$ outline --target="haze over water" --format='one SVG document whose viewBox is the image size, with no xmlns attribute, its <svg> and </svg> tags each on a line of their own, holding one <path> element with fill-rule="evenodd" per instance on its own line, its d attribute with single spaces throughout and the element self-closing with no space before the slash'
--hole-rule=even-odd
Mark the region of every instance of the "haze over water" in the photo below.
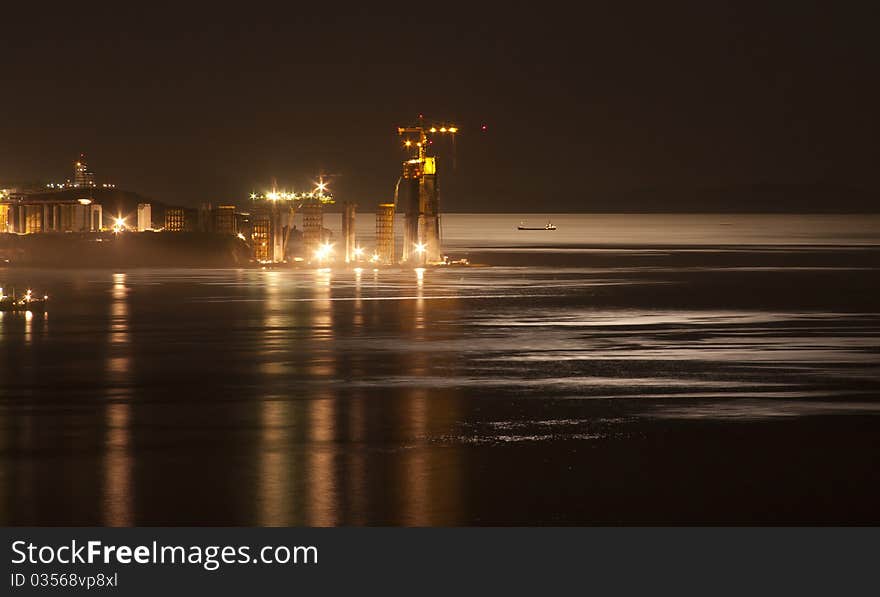
<svg viewBox="0 0 880 597">
<path fill-rule="evenodd" d="M 880 426 L 880 315 L 877 298 L 880 257 L 880 216 L 637 215 L 552 215 L 556 232 L 516 232 L 519 221 L 543 226 L 548 215 L 444 215 L 443 232 L 449 254 L 468 257 L 476 267 L 306 270 L 0 270 L 0 285 L 49 292 L 53 299 L 49 314 L 0 313 L 0 524 L 398 525 L 692 523 L 879 523 L 880 477 L 874 446 Z M 367 248 L 372 246 L 372 214 L 360 214 L 357 229 Z M 338 217 L 327 216 L 328 226 L 338 232 Z"/>
</svg>

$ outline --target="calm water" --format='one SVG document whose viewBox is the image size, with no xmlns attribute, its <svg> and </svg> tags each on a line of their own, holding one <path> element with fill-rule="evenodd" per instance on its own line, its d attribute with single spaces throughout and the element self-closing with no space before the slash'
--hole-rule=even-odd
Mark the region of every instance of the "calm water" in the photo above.
<svg viewBox="0 0 880 597">
<path fill-rule="evenodd" d="M 0 524 L 419 525 L 643 523 L 879 523 L 880 477 L 876 445 L 880 430 L 880 277 L 880 219 L 875 216 L 551 216 L 558 232 L 519 233 L 512 230 L 520 220 L 542 225 L 547 216 L 447 216 L 443 224 L 451 253 L 464 254 L 483 267 L 346 271 L 173 270 L 77 271 L 0 269 L 0 285 L 46 289 L 55 299 L 48 315 L 0 314 Z M 362 214 L 357 222 L 369 247 L 371 218 Z"/>
</svg>

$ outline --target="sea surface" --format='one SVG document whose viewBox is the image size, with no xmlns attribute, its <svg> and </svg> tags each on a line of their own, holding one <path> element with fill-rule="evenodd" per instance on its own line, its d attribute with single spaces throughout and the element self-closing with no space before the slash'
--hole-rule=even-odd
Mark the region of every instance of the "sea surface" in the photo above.
<svg viewBox="0 0 880 597">
<path fill-rule="evenodd" d="M 364 269 L 230 269 L 32 270 L 0 267 L 0 286 L 51 294 L 48 314 L 0 313 L 0 525 L 422 525 L 743 524 L 880 524 L 880 220 L 879 216 L 724 215 L 450 214 L 443 219 L 444 246 L 451 256 L 470 259 L 471 267 Z M 372 241 L 372 214 L 359 214 L 357 229 L 368 251 Z M 555 232 L 518 232 L 519 221 L 541 226 L 549 219 L 559 227 Z M 338 231 L 338 217 L 327 216 L 327 225 Z"/>
</svg>

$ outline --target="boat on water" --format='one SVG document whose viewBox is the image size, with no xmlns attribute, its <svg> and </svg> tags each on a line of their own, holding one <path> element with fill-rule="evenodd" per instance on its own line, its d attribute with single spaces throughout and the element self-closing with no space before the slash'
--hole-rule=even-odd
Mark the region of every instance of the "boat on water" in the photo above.
<svg viewBox="0 0 880 597">
<path fill-rule="evenodd" d="M 12 295 L 6 295 L 0 287 L 0 311 L 21 311 L 42 312 L 46 310 L 48 301 L 48 294 L 41 297 L 34 296 L 31 290 L 27 290 L 24 296 L 20 297 L 16 297 L 14 291 Z"/>
<path fill-rule="evenodd" d="M 518 225 L 518 230 L 540 231 L 547 230 L 552 231 L 558 228 L 548 220 L 547 224 L 543 226 L 529 226 L 522 222 Z"/>
</svg>

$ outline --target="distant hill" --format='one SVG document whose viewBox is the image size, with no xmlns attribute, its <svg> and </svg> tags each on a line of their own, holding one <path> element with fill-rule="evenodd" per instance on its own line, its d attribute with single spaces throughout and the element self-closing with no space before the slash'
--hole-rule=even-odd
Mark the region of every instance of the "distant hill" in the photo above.
<svg viewBox="0 0 880 597">
<path fill-rule="evenodd" d="M 164 215 L 166 208 L 175 206 L 154 200 L 135 192 L 113 188 L 109 189 L 105 188 L 81 189 L 77 188 L 60 191 L 48 191 L 29 196 L 49 200 L 74 200 L 89 198 L 102 206 L 105 219 L 120 216 L 125 217 L 128 222 L 132 224 L 136 223 L 137 206 L 141 203 L 150 203 L 153 222 L 160 226 L 164 219 Z"/>
</svg>

